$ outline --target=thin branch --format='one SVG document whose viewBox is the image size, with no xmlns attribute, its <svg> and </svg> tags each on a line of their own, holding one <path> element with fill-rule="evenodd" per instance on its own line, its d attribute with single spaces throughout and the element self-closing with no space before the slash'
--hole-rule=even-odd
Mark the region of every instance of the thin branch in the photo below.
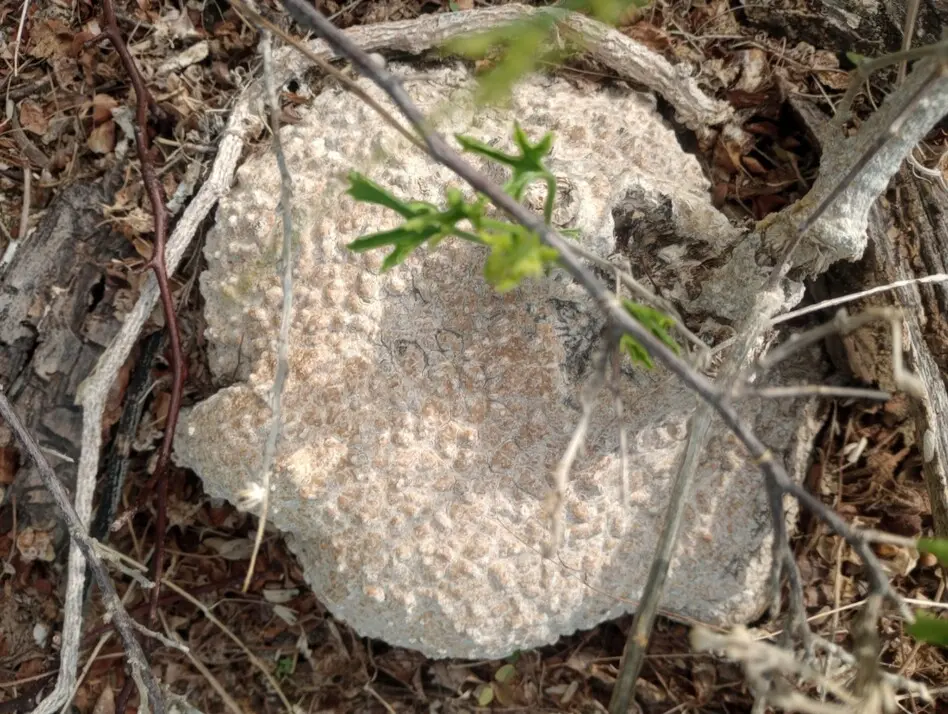
<svg viewBox="0 0 948 714">
<path fill-rule="evenodd" d="M 829 711 L 850 714 L 856 711 L 853 707 L 865 701 L 842 687 L 838 682 L 823 675 L 808 664 L 799 660 L 791 653 L 779 647 L 755 640 L 744 627 L 734 628 L 731 633 L 720 635 L 700 626 L 692 629 L 691 640 L 693 648 L 699 651 L 719 650 L 724 651 L 726 658 L 743 663 L 750 687 L 759 695 L 764 694 L 769 703 L 793 702 L 796 708 L 789 710 L 818 712 Z M 801 679 L 823 687 L 847 707 L 835 706 L 831 709 L 820 709 L 820 703 L 806 698 L 798 699 L 795 694 L 772 690 L 769 677 L 776 674 Z"/>
<path fill-rule="evenodd" d="M 642 666 L 664 588 L 686 505 L 689 501 L 693 479 L 688 476 L 694 472 L 700 459 L 712 420 L 711 409 L 698 409 L 691 419 L 687 444 L 672 489 L 661 535 L 654 554 L 647 581 L 625 644 L 619 676 L 614 686 L 609 706 L 610 714 L 623 714 L 630 711 L 633 701 L 636 682 Z"/>
<path fill-rule="evenodd" d="M 23 0 L 22 8 L 15 39 L 13 76 L 17 77 L 19 73 L 19 64 L 18 66 L 19 51 L 26 22 L 30 0 Z"/>
<path fill-rule="evenodd" d="M 185 647 L 184 651 L 194 667 L 207 681 L 229 710 L 234 714 L 246 714 L 206 665 Z M 168 639 L 179 645 L 183 646 L 182 642 L 170 627 L 164 614 L 159 609 L 159 618 Z"/>
<path fill-rule="evenodd" d="M 17 243 L 23 246 L 29 230 L 29 221 L 32 197 L 31 195 L 32 173 L 30 163 L 26 162 L 23 169 L 24 181 L 21 212 Z"/>
<path fill-rule="evenodd" d="M 271 673 L 270 668 L 259 659 L 238 636 L 219 619 L 214 614 L 206 605 L 167 577 L 163 577 L 161 584 L 174 592 L 197 608 L 203 615 L 242 650 L 252 665 L 260 671 L 280 699 L 288 714 L 294 714 L 294 709 L 288 699 Z M 129 556 L 101 544 L 98 549 L 108 553 L 110 558 L 117 562 L 121 561 L 144 573 L 148 568 Z"/>
<path fill-rule="evenodd" d="M 550 516 L 550 539 L 543 549 L 543 557 L 552 557 L 561 543 L 564 532 L 564 514 L 568 476 L 584 441 L 592 415 L 593 406 L 605 383 L 610 349 L 605 349 L 600 353 L 590 376 L 580 393 L 581 414 L 568 444 L 554 472 L 551 487 L 542 510 Z"/>
<path fill-rule="evenodd" d="M 873 322 L 899 320 L 900 314 L 896 308 L 871 308 L 852 316 L 844 310 L 839 310 L 832 320 L 802 333 L 796 334 L 759 360 L 752 371 L 752 375 L 758 377 L 789 357 L 836 334 L 844 336 Z M 745 381 L 751 381 L 750 377 Z"/>
<path fill-rule="evenodd" d="M 167 473 L 170 460 L 175 430 L 180 411 L 186 373 L 175 306 L 170 284 L 165 255 L 168 231 L 168 214 L 161 185 L 158 179 L 150 153 L 150 141 L 148 135 L 148 109 L 157 107 L 146 87 L 140 72 L 124 41 L 117 23 L 113 0 L 103 0 L 103 32 L 119 55 L 135 91 L 136 97 L 136 114 L 135 141 L 142 177 L 152 209 L 155 233 L 152 256 L 147 265 L 153 272 L 158 285 L 169 338 L 172 379 L 169 407 L 162 441 L 155 468 L 157 483 L 157 511 L 155 531 L 156 544 L 152 577 L 155 582 L 160 582 L 163 565 L 165 531 L 167 527 L 166 505 L 168 484 Z M 161 588 L 155 588 L 151 595 L 152 603 L 149 619 L 153 623 L 157 621 L 157 605 Z"/>
<path fill-rule="evenodd" d="M 806 398 L 819 397 L 863 399 L 878 401 L 888 401 L 892 396 L 890 392 L 868 388 L 845 387 L 828 385 L 790 385 L 779 387 L 769 387 L 756 389 L 740 388 L 736 396 L 752 396 L 783 399 L 790 398 Z"/>
<path fill-rule="evenodd" d="M 856 68 L 847 91 L 836 107 L 836 114 L 832 121 L 840 128 L 850 119 L 853 101 L 870 75 L 876 71 L 896 63 L 902 63 L 922 59 L 948 47 L 948 43 L 943 41 L 934 46 L 928 46 L 911 49 L 905 47 L 900 51 L 860 62 Z"/>
<path fill-rule="evenodd" d="M 269 106 L 273 147 L 281 178 L 280 208 L 282 219 L 282 250 L 279 264 L 282 270 L 282 301 L 280 331 L 277 346 L 277 358 L 274 380 L 270 394 L 271 422 L 261 464 L 261 477 L 262 495 L 256 533 L 252 552 L 242 590 L 246 592 L 253 577 L 258 552 L 264 536 L 269 505 L 270 479 L 277 444 L 282 428 L 282 398 L 289 369 L 288 362 L 288 348 L 293 298 L 292 274 L 293 270 L 292 238 L 293 234 L 292 209 L 292 178 L 288 169 L 279 133 L 279 118 L 280 106 L 274 79 L 272 56 L 272 41 L 268 30 L 262 30 L 261 44 L 267 100 Z"/>
<path fill-rule="evenodd" d="M 80 552 L 82 559 L 89 564 L 100 588 L 109 618 L 113 621 L 124 643 L 132 676 L 144 682 L 147 698 L 155 714 L 162 714 L 164 708 L 159 688 L 140 644 L 135 634 L 137 626 L 128 615 L 102 562 L 96 552 L 92 541 L 63 487 L 39 446 L 21 422 L 5 394 L 0 391 L 0 415 L 5 420 L 36 467 L 41 479 L 64 516 L 71 541 Z"/>
<path fill-rule="evenodd" d="M 782 314 L 770 321 L 771 326 L 777 325 L 811 313 L 849 303 L 873 295 L 917 284 L 939 283 L 948 281 L 948 274 L 940 273 L 933 275 L 896 281 L 882 286 L 878 286 L 854 293 L 827 300 Z"/>
</svg>

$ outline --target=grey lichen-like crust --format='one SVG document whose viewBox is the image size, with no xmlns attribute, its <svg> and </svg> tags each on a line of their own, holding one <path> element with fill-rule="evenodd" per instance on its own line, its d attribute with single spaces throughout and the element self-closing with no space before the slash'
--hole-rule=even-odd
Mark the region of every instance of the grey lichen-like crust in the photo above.
<svg viewBox="0 0 948 714">
<path fill-rule="evenodd" d="M 496 657 L 544 644 L 632 609 L 645 581 L 694 398 L 666 373 L 637 371 L 624 377 L 622 389 L 630 448 L 630 503 L 621 504 L 617 428 L 609 394 L 599 399 L 587 444 L 569 479 L 565 541 L 552 561 L 539 554 L 549 535 L 542 508 L 551 475 L 578 418 L 578 396 L 597 345 L 601 322 L 585 294 L 559 272 L 501 296 L 484 284 L 483 250 L 452 239 L 382 275 L 382 253 L 352 254 L 344 245 L 360 235 L 395 226 L 395 214 L 345 197 L 345 174 L 355 167 L 403 197 L 441 203 L 444 188 L 459 181 L 410 146 L 354 96 L 332 88 L 317 97 L 301 122 L 281 133 L 294 182 L 295 298 L 282 434 L 271 496 L 270 520 L 285 532 L 318 598 L 359 632 L 438 657 Z M 650 97 L 622 89 L 576 88 L 561 79 L 539 76 L 519 85 L 508 109 L 472 108 L 472 79 L 462 67 L 423 71 L 399 68 L 413 97 L 445 133 L 463 132 L 509 149 L 514 116 L 534 139 L 549 130 L 557 136 L 550 165 L 560 180 L 558 226 L 579 229 L 586 244 L 606 256 L 613 248 L 622 202 L 657 202 L 669 208 L 659 260 L 663 260 L 680 305 L 706 308 L 712 293 L 694 289 L 694 255 L 725 262 L 738 235 L 711 206 L 698 161 L 683 152 Z M 210 268 L 202 277 L 213 372 L 235 382 L 189 412 L 179 428 L 176 459 L 197 471 L 211 494 L 234 500 L 259 478 L 282 297 L 275 263 L 280 250 L 279 177 L 272 154 L 246 161 L 236 189 L 222 202 L 205 250 Z M 720 623 L 745 620 L 759 613 L 767 594 L 770 533 L 761 478 L 733 437 L 719 429 L 710 441 L 663 606 L 679 615 Z M 806 447 L 809 426 L 791 403 L 773 401 L 745 410 L 763 438 L 794 466 Z M 747 275 L 732 293 L 737 301 L 753 282 Z"/>
</svg>

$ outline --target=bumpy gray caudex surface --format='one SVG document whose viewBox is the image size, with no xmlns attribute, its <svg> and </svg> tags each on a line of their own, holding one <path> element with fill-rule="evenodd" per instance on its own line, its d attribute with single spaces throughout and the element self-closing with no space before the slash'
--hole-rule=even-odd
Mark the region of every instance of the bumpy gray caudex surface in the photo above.
<svg viewBox="0 0 948 714">
<path fill-rule="evenodd" d="M 270 520 L 284 532 L 316 594 L 332 612 L 362 633 L 438 657 L 496 657 L 543 644 L 633 609 L 644 583 L 695 398 L 664 371 L 628 370 L 620 385 L 629 440 L 630 502 L 621 500 L 617 426 L 609 393 L 597 402 L 586 445 L 569 478 L 563 543 L 552 560 L 539 553 L 550 534 L 542 507 L 552 474 L 579 417 L 579 393 L 591 370 L 602 324 L 594 304 L 560 271 L 501 296 L 482 277 L 484 250 L 453 239 L 383 275 L 381 252 L 356 255 L 344 246 L 360 235 L 395 226 L 395 213 L 354 201 L 344 194 L 346 173 L 355 167 L 401 196 L 439 203 L 456 178 L 413 148 L 353 95 L 332 88 L 317 96 L 302 121 L 281 133 L 294 183 L 295 300 L 282 434 L 272 481 Z M 538 75 L 520 84 L 506 109 L 473 108 L 473 80 L 461 66 L 429 70 L 397 68 L 414 99 L 445 134 L 465 133 L 510 150 L 514 116 L 534 139 L 551 130 L 556 138 L 549 164 L 559 179 L 556 225 L 579 230 L 585 245 L 606 257 L 619 245 L 635 260 L 646 260 L 656 280 L 695 325 L 715 326 L 745 305 L 759 281 L 753 247 L 709 204 L 708 183 L 694 157 L 684 153 L 650 97 L 629 90 L 571 86 L 565 80 Z M 212 371 L 229 385 L 185 415 L 177 439 L 177 460 L 200 474 L 210 494 L 234 501 L 259 478 L 282 297 L 276 266 L 280 250 L 279 179 L 275 158 L 269 153 L 248 160 L 240 170 L 238 186 L 222 201 L 205 249 L 209 267 L 202 279 Z M 695 497 L 672 569 L 664 609 L 681 616 L 719 623 L 743 621 L 760 613 L 767 596 L 771 533 L 761 478 L 733 436 L 718 428 L 702 461 Z M 798 470 L 814 428 L 797 403 L 746 403 L 744 412 L 767 442 Z M 813 378 L 815 362 L 786 367 L 781 380 Z M 729 285 L 702 285 L 703 276 L 737 276 Z"/>
</svg>

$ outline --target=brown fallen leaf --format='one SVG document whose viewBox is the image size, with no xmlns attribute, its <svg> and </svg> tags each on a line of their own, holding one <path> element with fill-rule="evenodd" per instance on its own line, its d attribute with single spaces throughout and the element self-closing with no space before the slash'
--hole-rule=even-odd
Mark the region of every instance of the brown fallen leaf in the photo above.
<svg viewBox="0 0 948 714">
<path fill-rule="evenodd" d="M 92 151 L 98 154 L 107 154 L 113 150 L 115 145 L 115 126 L 114 121 L 109 120 L 93 128 L 88 137 L 86 143 L 88 148 Z"/>
<path fill-rule="evenodd" d="M 111 110 L 118 106 L 118 102 L 114 98 L 109 95 L 103 94 L 96 94 L 92 99 L 93 122 L 96 126 L 112 119 L 112 114 Z"/>
<path fill-rule="evenodd" d="M 98 698 L 92 710 L 92 714 L 115 714 L 116 706 L 114 692 L 107 681 L 105 686 Z"/>
<path fill-rule="evenodd" d="M 31 99 L 26 99 L 20 104 L 19 121 L 22 129 L 36 135 L 41 136 L 45 134 L 48 128 L 48 120 L 42 108 L 38 103 Z"/>
<path fill-rule="evenodd" d="M 55 558 L 52 533 L 48 531 L 41 531 L 28 527 L 19 533 L 16 540 L 17 548 L 23 561 L 28 562 L 38 560 L 51 563 Z"/>
<path fill-rule="evenodd" d="M 16 449 L 12 447 L 0 447 L 0 486 L 12 484 L 18 468 L 18 453 Z"/>
</svg>

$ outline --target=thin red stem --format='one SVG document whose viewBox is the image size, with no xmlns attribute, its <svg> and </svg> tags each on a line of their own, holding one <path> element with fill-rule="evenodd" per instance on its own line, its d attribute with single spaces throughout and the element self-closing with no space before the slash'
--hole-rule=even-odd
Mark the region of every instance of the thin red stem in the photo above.
<svg viewBox="0 0 948 714">
<path fill-rule="evenodd" d="M 168 484 L 167 472 L 170 459 L 174 435 L 181 405 L 186 370 L 181 349 L 179 328 L 165 260 L 168 226 L 168 214 L 161 186 L 155 171 L 148 134 L 148 109 L 158 109 L 146 87 L 140 72 L 123 39 L 116 20 L 113 0 L 103 0 L 103 33 L 118 53 L 136 93 L 136 111 L 135 144 L 141 167 L 142 178 L 152 208 L 155 234 L 152 257 L 146 267 L 153 271 L 158 285 L 162 307 L 169 335 L 172 378 L 171 397 L 166 424 L 155 470 L 157 481 L 156 527 L 155 532 L 156 541 L 151 576 L 155 586 L 152 592 L 149 621 L 152 625 L 156 622 L 164 553 L 164 536 L 167 525 L 166 507 Z"/>
</svg>

